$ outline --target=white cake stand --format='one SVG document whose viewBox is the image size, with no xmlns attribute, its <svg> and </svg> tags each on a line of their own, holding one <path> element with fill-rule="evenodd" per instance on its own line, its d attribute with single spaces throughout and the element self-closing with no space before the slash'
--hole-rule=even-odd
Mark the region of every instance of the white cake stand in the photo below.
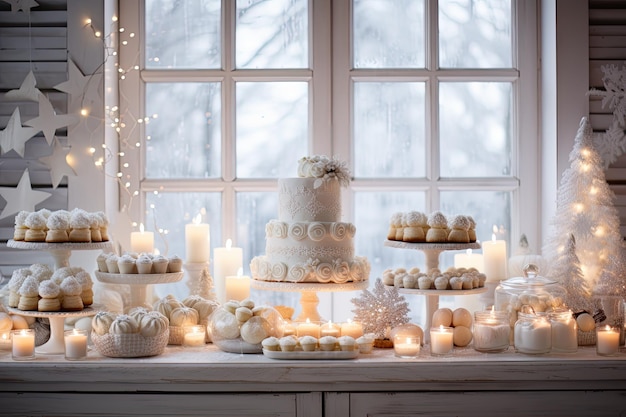
<svg viewBox="0 0 626 417">
<path fill-rule="evenodd" d="M 281 282 L 274 282 L 251 279 L 251 287 L 256 289 L 289 292 L 300 292 L 301 296 L 300 300 L 301 308 L 301 312 L 296 321 L 304 321 L 308 320 L 317 322 L 321 321 L 321 317 L 317 309 L 319 302 L 317 292 L 336 292 L 355 291 L 365 289 L 369 286 L 369 281 L 352 282 L 339 284 L 337 283 L 303 283 Z"/>
<path fill-rule="evenodd" d="M 441 252 L 452 250 L 480 249 L 481 245 L 477 242 L 469 243 L 414 243 L 386 240 L 383 245 L 389 247 L 422 251 L 425 255 L 426 259 L 426 271 L 439 267 L 439 256 Z M 429 342 L 430 338 L 430 329 L 434 312 L 439 308 L 439 296 L 449 296 L 479 294 L 486 292 L 489 288 L 483 287 L 470 290 L 425 290 L 398 288 L 399 292 L 403 294 L 410 294 L 423 295 L 426 303 L 426 316 L 424 334 L 425 342 Z"/>
<path fill-rule="evenodd" d="M 80 243 L 67 242 L 63 243 L 30 242 L 22 241 L 16 241 L 11 239 L 7 241 L 7 246 L 11 248 L 30 250 L 35 250 L 46 251 L 50 253 L 54 259 L 55 263 L 55 269 L 69 266 L 69 259 L 73 250 L 96 250 L 100 249 L 105 250 L 110 250 L 113 244 L 109 241 L 102 242 Z"/>
<path fill-rule="evenodd" d="M 14 314 L 30 317 L 41 317 L 48 318 L 50 323 L 50 337 L 48 341 L 35 349 L 36 353 L 45 354 L 64 354 L 65 350 L 64 333 L 64 320 L 68 317 L 87 317 L 95 315 L 99 311 L 99 307 L 93 305 L 80 311 L 51 312 L 29 311 L 25 311 L 14 308 L 7 307 L 8 311 Z"/>
<path fill-rule="evenodd" d="M 172 283 L 180 281 L 184 277 L 184 272 L 145 274 L 132 274 L 110 273 L 95 271 L 94 274 L 100 282 L 112 284 L 122 284 L 130 286 L 130 307 L 140 306 L 144 306 L 146 302 L 147 289 L 147 285 Z"/>
</svg>

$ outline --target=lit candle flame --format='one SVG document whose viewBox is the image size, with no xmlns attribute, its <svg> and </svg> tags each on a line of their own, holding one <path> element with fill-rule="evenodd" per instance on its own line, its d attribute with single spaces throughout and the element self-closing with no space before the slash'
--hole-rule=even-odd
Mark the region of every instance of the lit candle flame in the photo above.
<svg viewBox="0 0 626 417">
<path fill-rule="evenodd" d="M 200 213 L 193 218 L 193 224 L 197 225 L 201 223 L 202 217 Z"/>
<path fill-rule="evenodd" d="M 467 249 L 466 252 L 467 256 L 471 256 L 472 254 L 472 249 Z"/>
<path fill-rule="evenodd" d="M 225 246 L 227 250 L 230 250 L 232 246 L 232 241 L 230 238 L 226 240 Z"/>
<path fill-rule="evenodd" d="M 139 229 L 140 233 L 144 233 L 144 227 L 143 223 L 140 223 Z"/>
</svg>

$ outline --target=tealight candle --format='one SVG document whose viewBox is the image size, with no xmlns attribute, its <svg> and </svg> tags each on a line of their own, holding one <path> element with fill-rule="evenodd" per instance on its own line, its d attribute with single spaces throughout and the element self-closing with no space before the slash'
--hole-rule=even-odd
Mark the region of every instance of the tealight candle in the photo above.
<svg viewBox="0 0 626 417">
<path fill-rule="evenodd" d="M 282 336 L 287 336 L 296 335 L 296 328 L 292 322 L 288 320 L 283 320 L 282 323 L 282 329 L 283 331 Z"/>
<path fill-rule="evenodd" d="M 598 355 L 605 356 L 609 356 L 614 355 L 618 352 L 619 348 L 619 330 L 608 326 L 603 327 L 599 327 L 596 329 L 597 335 L 596 351 Z"/>
<path fill-rule="evenodd" d="M 209 224 L 201 223 L 201 215 L 199 214 L 193 219 L 192 223 L 185 225 L 185 239 L 186 261 L 188 263 L 199 263 L 208 262 L 210 257 L 210 228 Z"/>
<path fill-rule="evenodd" d="M 364 335 L 362 324 L 348 319 L 348 322 L 342 323 L 341 328 L 341 336 L 350 336 L 356 339 Z"/>
<path fill-rule="evenodd" d="M 148 253 L 152 254 L 154 250 L 154 236 L 153 232 L 148 232 L 144 231 L 144 226 L 142 222 L 139 228 L 139 232 L 131 232 L 131 251 L 138 253 Z"/>
<path fill-rule="evenodd" d="M 446 355 L 451 353 L 453 349 L 453 328 L 441 325 L 441 326 L 430 329 L 431 355 Z"/>
<path fill-rule="evenodd" d="M 200 325 L 196 325 L 192 326 L 188 326 L 184 327 L 184 331 L 183 346 L 189 347 L 193 347 L 204 346 L 205 344 L 206 331 L 204 326 Z"/>
<path fill-rule="evenodd" d="M 242 269 L 240 268 L 237 276 L 227 276 L 225 281 L 225 285 L 226 299 L 230 301 L 231 300 L 241 301 L 250 297 L 250 277 L 242 275 Z"/>
<path fill-rule="evenodd" d="M 407 337 L 400 335 L 396 335 L 394 338 L 393 344 L 395 356 L 402 358 L 413 358 L 419 355 L 421 347 L 421 341 L 419 337 Z"/>
<path fill-rule="evenodd" d="M 8 332 L 0 333 L 0 350 L 11 350 L 11 334 L 9 330 Z"/>
<path fill-rule="evenodd" d="M 11 335 L 12 343 L 12 358 L 15 360 L 30 360 L 35 358 L 35 333 L 33 329 L 23 329 L 19 330 L 13 330 Z"/>
<path fill-rule="evenodd" d="M 299 323 L 296 328 L 297 337 L 308 336 L 306 335 L 312 336 L 319 339 L 321 330 L 319 324 L 313 323 L 307 318 L 305 322 Z"/>
<path fill-rule="evenodd" d="M 327 322 L 329 323 L 324 323 L 321 327 L 321 332 L 320 330 L 321 337 L 326 336 L 330 336 L 339 337 L 341 334 L 341 328 L 338 324 L 334 323 L 332 323 L 332 321 Z"/>
<path fill-rule="evenodd" d="M 87 358 L 87 348 L 88 334 L 86 330 L 76 329 L 64 331 L 65 355 L 65 359 L 70 360 L 81 360 Z"/>
</svg>

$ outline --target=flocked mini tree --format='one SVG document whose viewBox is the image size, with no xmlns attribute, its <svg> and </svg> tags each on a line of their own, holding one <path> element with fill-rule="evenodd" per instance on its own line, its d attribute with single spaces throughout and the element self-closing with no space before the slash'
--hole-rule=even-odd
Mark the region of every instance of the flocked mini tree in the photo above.
<svg viewBox="0 0 626 417">
<path fill-rule="evenodd" d="M 559 281 L 571 291 L 581 285 L 585 286 L 576 297 L 582 296 L 591 303 L 592 295 L 617 294 L 623 293 L 626 269 L 624 267 L 624 245 L 620 231 L 619 215 L 613 204 L 614 194 L 606 182 L 603 167 L 603 161 L 593 146 L 593 133 L 587 118 L 583 118 L 576 136 L 574 146 L 569 157 L 570 166 L 563 174 L 557 194 L 557 208 L 543 252 L 551 269 L 545 274 Z M 579 262 L 580 271 L 584 283 L 576 283 L 580 278 L 573 263 L 576 258 Z M 588 306 L 569 306 L 574 309 L 584 309 Z"/>
</svg>

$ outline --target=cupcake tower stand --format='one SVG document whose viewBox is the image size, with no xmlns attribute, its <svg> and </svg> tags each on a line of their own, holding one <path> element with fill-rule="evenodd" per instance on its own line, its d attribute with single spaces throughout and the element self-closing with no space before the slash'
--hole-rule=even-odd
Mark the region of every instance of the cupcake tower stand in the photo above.
<svg viewBox="0 0 626 417">
<path fill-rule="evenodd" d="M 439 256 L 441 252 L 452 250 L 478 249 L 482 247 L 478 242 L 470 243 L 412 243 L 388 240 L 384 242 L 384 246 L 403 249 L 420 250 L 426 255 L 426 271 L 439 267 Z M 403 294 L 412 294 L 425 296 L 426 308 L 426 316 L 424 334 L 425 342 L 429 342 L 430 336 L 429 330 L 431 326 L 433 313 L 439 308 L 439 296 L 450 296 L 480 294 L 487 291 L 486 287 L 468 290 L 423 290 L 417 289 L 399 288 L 398 291 Z"/>
<path fill-rule="evenodd" d="M 64 322 L 66 317 L 86 317 L 95 315 L 98 310 L 93 306 L 80 311 L 54 312 L 24 311 L 13 308 L 8 308 L 11 313 L 24 316 L 49 318 L 50 327 L 50 337 L 48 341 L 42 345 L 36 348 L 36 352 L 42 354 L 63 354 L 65 350 L 64 343 Z M 112 248 L 111 242 L 74 243 L 70 242 L 66 243 L 29 242 L 9 240 L 6 245 L 11 248 L 30 250 L 48 251 L 53 257 L 55 262 L 55 269 L 69 266 L 69 259 L 73 250 L 108 250 Z"/>
<path fill-rule="evenodd" d="M 368 287 L 368 281 L 339 284 L 333 283 L 302 283 L 280 282 L 275 282 L 256 280 L 251 280 L 251 287 L 256 289 L 289 292 L 300 292 L 301 296 L 300 300 L 301 308 L 301 312 L 295 321 L 305 321 L 308 319 L 313 322 L 323 321 L 317 309 L 319 303 L 318 292 L 355 291 L 364 289 Z"/>
</svg>

